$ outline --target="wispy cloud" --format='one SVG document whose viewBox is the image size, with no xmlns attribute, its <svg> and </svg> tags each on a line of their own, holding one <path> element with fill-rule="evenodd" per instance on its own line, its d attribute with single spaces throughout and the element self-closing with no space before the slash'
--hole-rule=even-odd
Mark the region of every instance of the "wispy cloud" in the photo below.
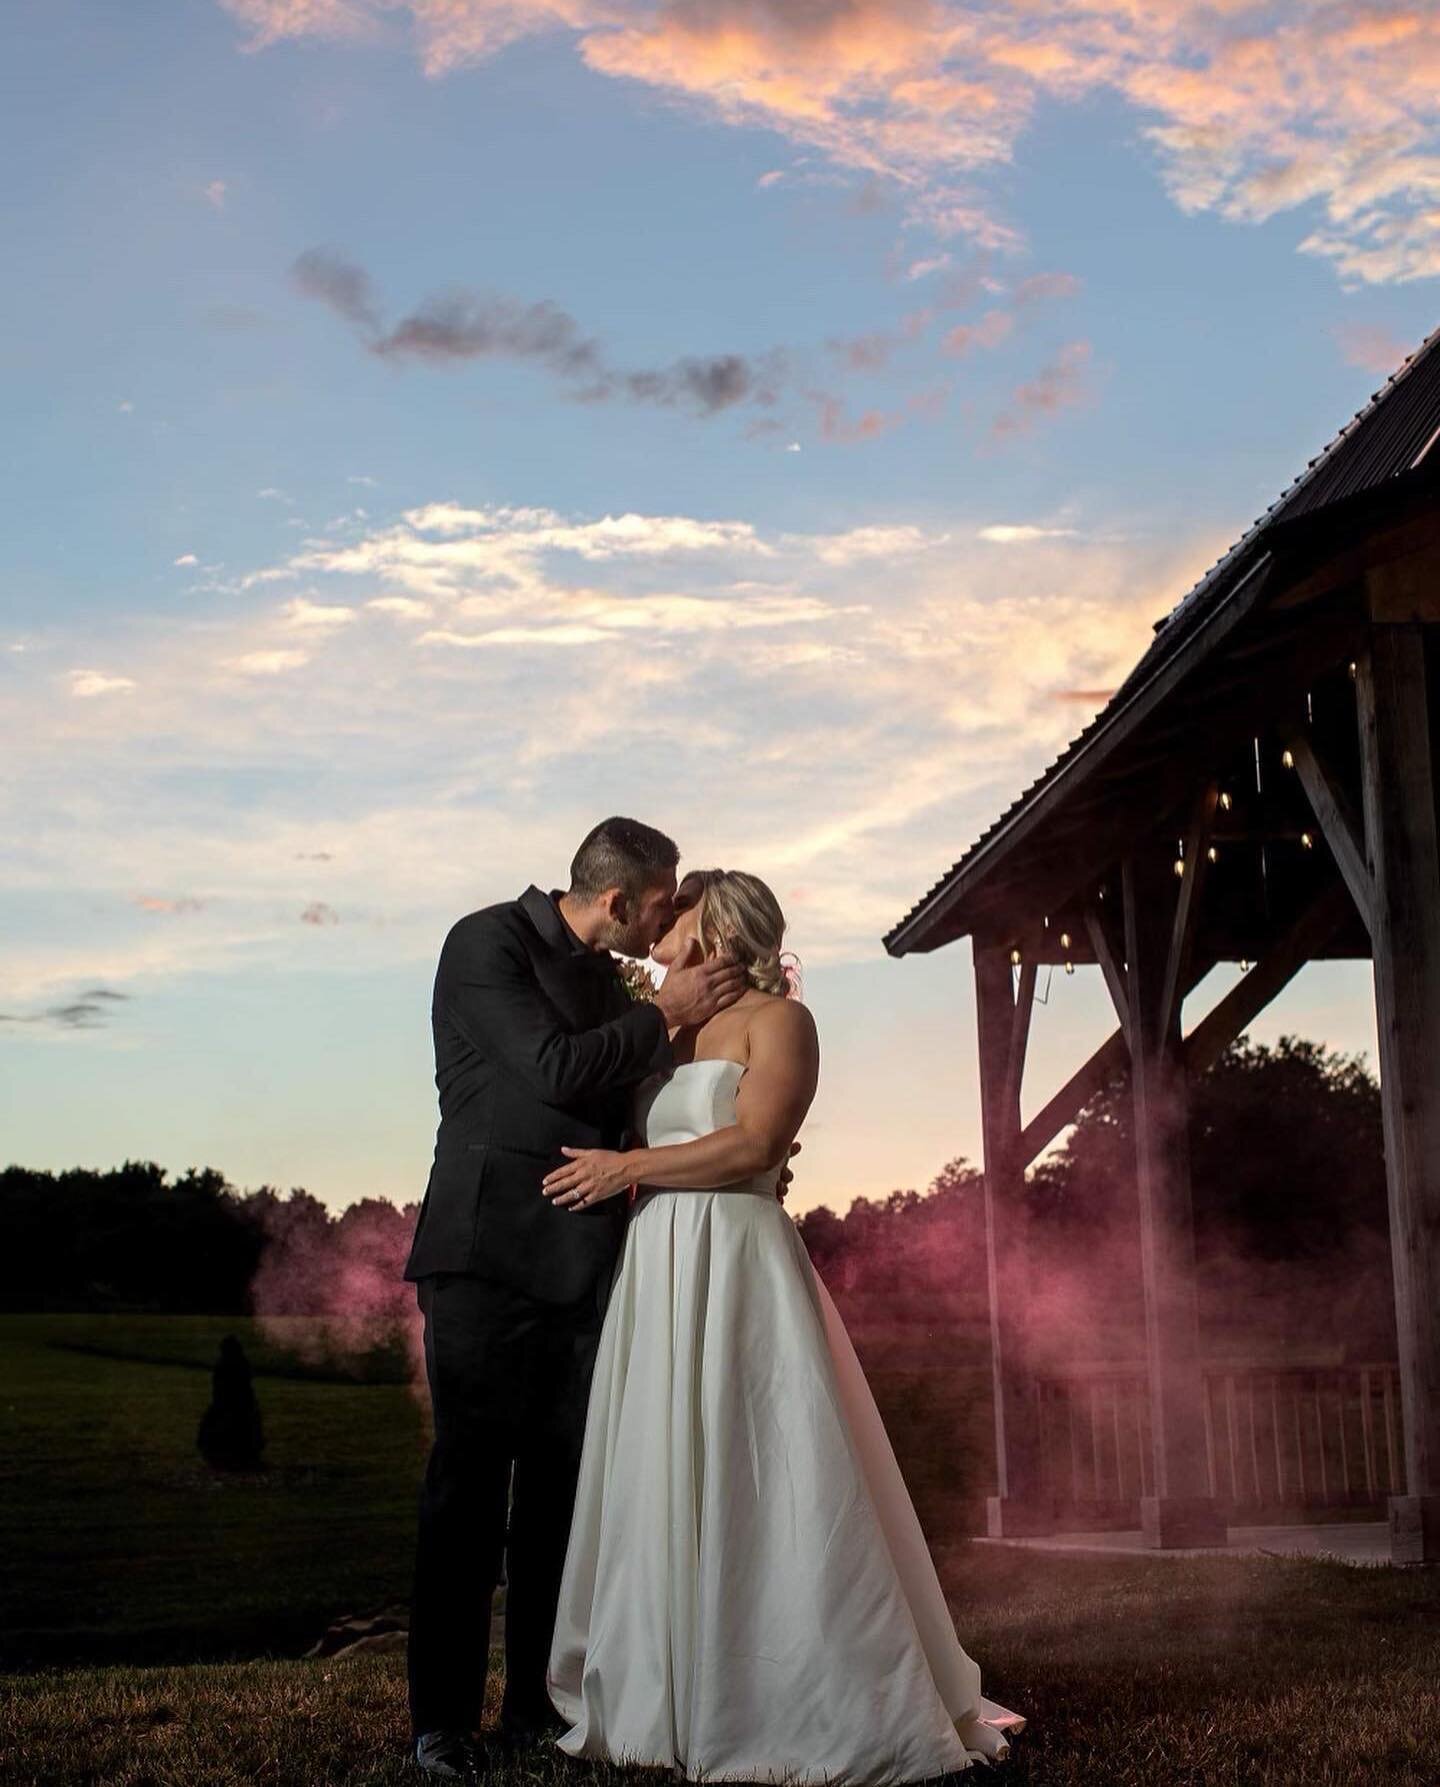
<svg viewBox="0 0 1440 1787">
<path fill-rule="evenodd" d="M 980 526 L 975 537 L 990 543 L 1005 545 L 1028 544 L 1039 540 L 1076 537 L 1077 529 L 1029 523 L 1012 524 L 997 523 Z"/>
<path fill-rule="evenodd" d="M 1091 394 L 1086 374 L 1091 358 L 1091 346 L 1087 341 L 1077 340 L 1063 345 L 1033 378 L 1016 387 L 1006 408 L 997 414 L 992 423 L 992 433 L 998 439 L 1008 439 L 1030 431 L 1041 420 L 1086 402 Z"/>
<path fill-rule="evenodd" d="M 321 947 L 327 964 L 354 969 L 427 956 L 457 911 L 557 872 L 598 811 L 632 809 L 677 833 L 691 853 L 745 863 L 773 876 L 792 911 L 797 947 L 813 958 L 870 956 L 895 913 L 982 827 L 998 797 L 1048 760 L 1142 649 L 1154 619 L 1218 551 L 1215 539 L 1127 542 L 1077 516 L 1008 522 L 952 515 L 945 526 L 876 516 L 834 532 L 772 532 L 736 516 L 569 514 L 546 508 L 437 502 L 376 520 L 354 540 L 311 544 L 230 590 L 225 612 L 118 623 L 90 643 L 129 669 L 146 700 L 57 705 L 45 666 L 15 659 L 17 739 L 0 804 L 20 891 L 85 898 L 85 931 L 54 942 L 0 939 L 0 970 L 19 1018 L 78 1002 L 75 986 L 148 988 L 200 970 L 297 968 Z M 290 580 L 309 607 L 353 616 L 296 634 Z M 1025 531 L 987 547 L 975 535 L 1001 527 Z"/>
<path fill-rule="evenodd" d="M 69 673 L 71 694 L 76 697 L 86 699 L 112 694 L 132 692 L 137 686 L 134 680 L 128 676 L 111 674 L 91 669 L 76 669 Z"/>
</svg>

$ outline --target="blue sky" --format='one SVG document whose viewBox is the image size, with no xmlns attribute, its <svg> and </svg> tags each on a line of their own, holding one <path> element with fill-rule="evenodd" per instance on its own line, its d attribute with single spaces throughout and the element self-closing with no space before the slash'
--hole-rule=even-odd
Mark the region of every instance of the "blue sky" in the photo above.
<svg viewBox="0 0 1440 1787">
<path fill-rule="evenodd" d="M 672 830 L 688 856 L 765 873 L 788 909 L 826 1057 L 797 1203 L 923 1185 L 951 1155 L 978 1152 L 968 953 L 889 963 L 878 937 L 1084 722 L 1164 612 L 1432 327 L 1440 248 L 1435 117 L 1440 28 L 1386 6 L 1014 5 L 831 0 L 797 11 L 755 1 L 261 1 L 116 7 L 51 0 L 16 7 L 0 97 L 4 184 L 7 528 L 0 540 L 0 693 L 7 715 L 0 985 L 0 1128 L 5 1158 L 49 1167 L 135 1157 L 221 1166 L 241 1183 L 304 1183 L 331 1202 L 420 1193 L 433 1130 L 426 1008 L 436 947 L 454 916 L 534 880 L 553 884 L 593 818 L 628 810 Z M 1262 1023 L 1370 1048 L 1368 968 L 1312 969 Z M 1037 1025 L 1030 1103 L 1041 1100 L 1107 1025 L 1088 972 L 1055 986 Z"/>
</svg>

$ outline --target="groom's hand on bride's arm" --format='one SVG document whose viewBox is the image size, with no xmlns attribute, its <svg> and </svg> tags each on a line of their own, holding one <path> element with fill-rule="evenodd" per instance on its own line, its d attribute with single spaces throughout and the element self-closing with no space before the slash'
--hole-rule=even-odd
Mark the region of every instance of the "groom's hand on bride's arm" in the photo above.
<svg viewBox="0 0 1440 1787">
<path fill-rule="evenodd" d="M 542 1194 L 557 1206 L 568 1208 L 584 1208 L 628 1190 L 634 1178 L 628 1155 L 617 1151 L 563 1147 L 560 1151 L 567 1157 L 567 1164 L 552 1171 L 542 1182 Z"/>
<path fill-rule="evenodd" d="M 748 978 L 744 969 L 728 956 L 720 955 L 689 966 L 674 966 L 666 975 L 655 1000 L 670 1029 L 693 1028 L 705 1023 L 718 1012 L 736 1003 L 746 989 Z"/>
</svg>

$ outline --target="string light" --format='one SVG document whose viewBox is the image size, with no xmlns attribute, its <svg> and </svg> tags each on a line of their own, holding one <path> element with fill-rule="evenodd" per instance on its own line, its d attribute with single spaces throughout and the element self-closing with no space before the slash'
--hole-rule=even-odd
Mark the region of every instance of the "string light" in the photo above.
<svg viewBox="0 0 1440 1787">
<path fill-rule="evenodd" d="M 1282 751 L 1281 758 L 1282 766 L 1287 769 L 1294 769 L 1294 759 L 1292 751 L 1288 747 Z"/>
<path fill-rule="evenodd" d="M 1352 681 L 1356 679 L 1358 672 L 1357 662 L 1353 660 L 1348 663 L 1348 673 Z"/>
<path fill-rule="evenodd" d="M 1208 847 L 1206 852 L 1207 860 L 1212 864 L 1218 862 L 1219 851 L 1217 847 L 1213 844 Z"/>
<path fill-rule="evenodd" d="M 1219 796 L 1219 804 L 1222 809 L 1228 812 L 1233 808 L 1233 797 L 1228 790 L 1221 792 Z"/>
<path fill-rule="evenodd" d="M 1011 964 L 1017 966 L 1021 964 L 1022 958 L 1022 953 L 1019 947 L 1012 947 L 1010 954 Z"/>
<path fill-rule="evenodd" d="M 1071 935 L 1067 932 L 1062 932 L 1060 936 L 1061 947 L 1068 950 L 1071 946 Z"/>
<path fill-rule="evenodd" d="M 1313 848 L 1314 839 L 1311 833 L 1307 830 L 1300 833 L 1300 841 L 1302 848 L 1308 850 Z"/>
<path fill-rule="evenodd" d="M 1173 864 L 1173 869 L 1177 878 L 1184 876 L 1186 866 L 1183 857 L 1178 855 Z"/>
<path fill-rule="evenodd" d="M 1065 971 L 1067 975 L 1074 975 L 1075 969 L 1073 961 L 1066 960 L 1064 966 Z"/>
<path fill-rule="evenodd" d="M 1239 963 L 1239 968 L 1242 973 L 1247 973 L 1251 965 L 1248 960 L 1242 959 Z"/>
</svg>

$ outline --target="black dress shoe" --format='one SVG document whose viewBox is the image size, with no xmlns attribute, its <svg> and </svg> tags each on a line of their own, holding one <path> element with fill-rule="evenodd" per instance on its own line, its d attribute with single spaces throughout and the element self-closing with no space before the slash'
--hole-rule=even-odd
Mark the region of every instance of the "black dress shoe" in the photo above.
<svg viewBox="0 0 1440 1787">
<path fill-rule="evenodd" d="M 499 1735 L 504 1747 L 513 1750 L 525 1750 L 534 1748 L 549 1738 L 558 1736 L 568 1729 L 568 1724 L 548 1703 L 541 1709 L 531 1709 L 522 1714 L 503 1710 L 499 1724 Z"/>
<path fill-rule="evenodd" d="M 424 1733 L 414 1743 L 413 1758 L 419 1767 L 436 1781 L 465 1783 L 473 1787 L 482 1779 L 479 1759 L 469 1733 L 441 1729 Z"/>
</svg>

